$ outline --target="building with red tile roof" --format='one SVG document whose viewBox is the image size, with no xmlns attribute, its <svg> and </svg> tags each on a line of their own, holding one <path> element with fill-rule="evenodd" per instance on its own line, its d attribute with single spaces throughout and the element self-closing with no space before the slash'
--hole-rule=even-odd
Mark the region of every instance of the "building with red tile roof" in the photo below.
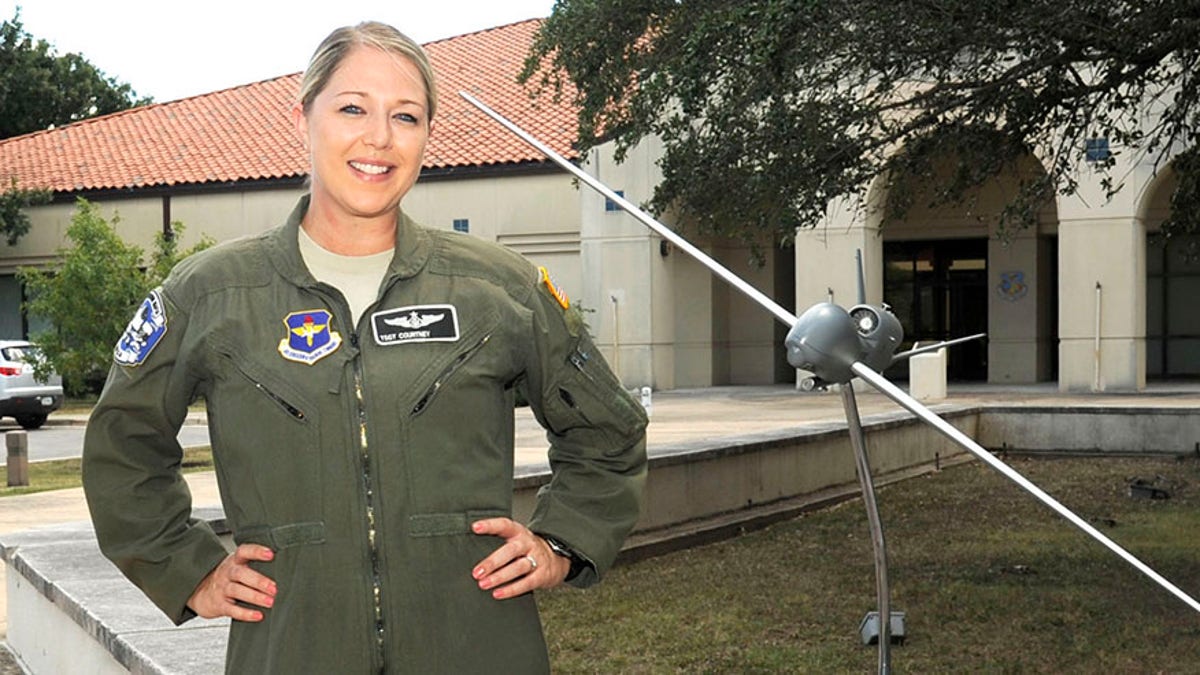
<svg viewBox="0 0 1200 675">
<path fill-rule="evenodd" d="M 403 200 L 404 211 L 427 226 L 461 231 L 504 244 L 550 270 L 558 286 L 584 308 L 598 344 L 629 386 L 667 387 L 771 381 L 778 370 L 770 317 L 747 319 L 727 309 L 732 300 L 696 265 L 668 252 L 657 237 L 589 190 L 580 190 L 571 177 L 458 96 L 458 91 L 470 92 L 563 155 L 582 162 L 575 148 L 576 111 L 569 103 L 572 91 L 563 92 L 566 103 L 533 97 L 517 80 L 541 20 L 533 19 L 425 44 L 439 81 L 439 104 L 420 179 Z M 220 241 L 278 226 L 304 190 L 308 159 L 291 121 L 301 75 L 290 75 L 87 120 L 63 127 L 0 141 L 0 180 L 54 191 L 52 204 L 27 209 L 33 227 L 14 247 L 0 242 L 0 337 L 25 337 L 47 328 L 21 312 L 24 291 L 13 273 L 22 266 L 53 266 L 80 196 L 98 205 L 123 239 L 149 249 L 156 233 L 183 223 L 183 246 L 204 235 Z M 620 166 L 602 149 L 588 155 L 588 167 L 634 203 L 649 200 L 657 174 L 658 145 L 651 141 L 636 148 Z M 730 257 L 742 264 L 751 257 L 731 248 Z M 675 333 L 687 338 L 676 346 Z"/>
<path fill-rule="evenodd" d="M 865 261 L 867 298 L 891 302 L 923 341 L 987 331 L 990 338 L 952 351 L 950 376 L 1018 384 L 1058 379 L 1063 390 L 1141 389 L 1149 377 L 1200 377 L 1200 348 L 1176 298 L 1189 296 L 1200 269 L 1148 239 L 1169 212 L 1175 173 L 1122 154 L 1110 175 L 1125 175 L 1126 189 L 1107 201 L 1099 172 L 1081 172 L 1079 198 L 1058 197 L 1039 214 L 1039 226 L 1002 241 L 993 228 L 1020 175 L 1000 175 L 958 205 L 918 206 L 899 219 L 873 207 L 834 204 L 820 226 L 798 232 L 795 251 L 765 245 L 766 267 L 754 267 L 747 252 L 723 241 L 706 243 L 726 264 L 768 294 L 800 306 L 835 295 L 842 304 L 857 295 L 856 253 Z M 456 95 L 462 89 L 478 97 L 636 203 L 648 201 L 659 178 L 660 142 L 646 138 L 618 166 L 608 145 L 580 157 L 574 149 L 576 111 L 568 104 L 532 97 L 516 80 L 541 20 L 529 20 L 426 44 L 440 80 L 439 108 L 420 180 L 404 198 L 403 210 L 430 227 L 458 230 L 507 245 L 553 271 L 559 285 L 593 312 L 587 316 L 598 343 L 628 385 L 670 387 L 783 382 L 796 375 L 779 348 L 772 317 L 720 284 L 590 190 L 580 190 L 567 175 Z M 19 309 L 23 291 L 12 273 L 22 265 L 53 265 L 79 195 L 120 216 L 121 237 L 148 247 L 155 232 L 182 221 L 185 241 L 203 234 L 222 240 L 277 226 L 303 190 L 307 159 L 290 121 L 300 76 L 294 74 L 0 141 L 0 181 L 54 190 L 56 203 L 27 210 L 34 225 L 15 247 L 0 243 L 0 337 L 23 337 L 32 331 Z M 864 187 L 861 204 L 885 204 L 884 186 Z M 1025 171 L 1039 172 L 1041 159 L 1031 154 Z"/>
<path fill-rule="evenodd" d="M 773 382 L 792 375 L 775 344 L 773 319 L 715 282 L 703 268 L 664 247 L 660 239 L 590 190 L 581 190 L 567 174 L 458 96 L 459 90 L 471 93 L 565 156 L 578 161 L 635 204 L 649 200 L 658 178 L 659 144 L 652 139 L 638 145 L 619 166 L 603 147 L 582 158 L 575 149 L 576 110 L 569 104 L 532 96 L 517 80 L 541 20 L 534 19 L 425 44 L 439 79 L 439 103 L 420 181 L 404 196 L 403 211 L 429 227 L 457 230 L 506 245 L 551 271 L 557 285 L 583 307 L 598 344 L 628 386 L 674 387 Z M 52 189 L 53 203 L 27 209 L 33 227 L 15 246 L 0 242 L 0 337 L 27 337 L 47 328 L 21 311 L 24 290 L 14 274 L 22 266 L 54 266 L 79 197 L 98 205 L 123 239 L 149 249 L 156 233 L 183 225 L 182 246 L 204 235 L 219 241 L 261 232 L 281 223 L 303 191 L 309 161 L 291 120 L 301 75 L 289 75 L 175 101 L 150 105 L 49 130 L 0 141 L 0 181 L 17 180 L 19 187 Z M 754 268 L 746 251 L 730 245 L 717 250 L 738 273 L 754 278 L 772 295 L 791 294 L 792 277 L 770 271 L 791 253 L 774 249 L 769 269 Z"/>
<path fill-rule="evenodd" d="M 154 104 L 0 141 L 0 175 L 6 182 L 15 177 L 21 187 L 50 189 L 59 195 L 85 195 L 118 191 L 143 191 L 149 188 L 217 187 L 265 181 L 299 182 L 307 172 L 307 157 L 292 125 L 290 111 L 296 99 L 301 74 L 294 74 L 165 103 Z M 544 164 L 545 160 L 538 152 L 490 121 L 456 94 L 461 90 L 472 92 L 512 118 L 559 152 L 572 157 L 576 113 L 570 105 L 541 98 L 534 104 L 526 88 L 515 81 L 541 20 L 534 19 L 430 43 L 426 47 L 439 79 L 439 112 L 426 154 L 425 174 L 442 174 L 458 170 Z"/>
</svg>

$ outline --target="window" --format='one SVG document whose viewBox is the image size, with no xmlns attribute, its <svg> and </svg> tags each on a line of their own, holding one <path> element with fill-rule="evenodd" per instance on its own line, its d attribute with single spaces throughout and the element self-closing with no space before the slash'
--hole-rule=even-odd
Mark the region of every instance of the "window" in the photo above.
<svg viewBox="0 0 1200 675">
<path fill-rule="evenodd" d="M 605 209 L 606 212 L 617 212 L 622 210 L 620 206 L 613 200 L 606 198 Z M 614 193 L 620 197 L 624 198 L 624 190 L 615 190 Z"/>
<path fill-rule="evenodd" d="M 469 219 L 453 219 L 453 230 L 458 232 L 467 233 L 469 232 Z"/>
<path fill-rule="evenodd" d="M 1109 142 L 1107 138 L 1094 138 L 1086 140 L 1086 161 L 1091 162 L 1103 162 L 1107 161 L 1112 157 L 1112 153 L 1109 147 Z"/>
</svg>

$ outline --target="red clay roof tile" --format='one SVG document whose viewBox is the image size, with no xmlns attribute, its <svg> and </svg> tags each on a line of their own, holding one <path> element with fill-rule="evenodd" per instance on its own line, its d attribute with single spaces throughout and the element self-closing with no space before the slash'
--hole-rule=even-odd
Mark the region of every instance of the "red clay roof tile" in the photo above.
<svg viewBox="0 0 1200 675">
<path fill-rule="evenodd" d="M 57 128 L 0 141 L 0 179 L 6 186 L 15 176 L 19 186 L 65 192 L 229 182 L 301 177 L 308 171 L 306 154 L 292 127 L 290 111 L 298 91 L 299 73 L 175 101 L 137 108 Z M 574 159 L 575 109 L 568 103 L 554 103 L 545 98 L 534 101 L 516 80 L 541 19 L 533 19 L 435 42 L 425 45 L 439 78 L 439 106 L 425 159 L 425 169 L 486 166 L 541 161 L 546 158 L 463 101 L 457 92 L 466 90 L 506 115 L 558 152 Z"/>
</svg>

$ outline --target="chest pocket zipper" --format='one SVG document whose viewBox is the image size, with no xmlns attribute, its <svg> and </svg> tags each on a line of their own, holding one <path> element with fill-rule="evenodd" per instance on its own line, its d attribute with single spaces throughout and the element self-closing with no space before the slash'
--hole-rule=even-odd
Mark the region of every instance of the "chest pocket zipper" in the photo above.
<svg viewBox="0 0 1200 675">
<path fill-rule="evenodd" d="M 304 411 L 264 384 L 244 367 L 238 363 L 237 359 L 227 354 L 221 355 L 231 362 L 235 370 L 260 392 L 296 421 L 301 422 L 308 422 L 308 417 Z"/>
<path fill-rule="evenodd" d="M 259 382 L 252 379 L 247 376 L 257 389 L 264 394 L 278 405 L 286 412 L 298 421 L 306 421 L 307 417 L 303 411 L 291 404 L 286 400 Z"/>
<path fill-rule="evenodd" d="M 436 396 L 443 386 L 458 369 L 485 346 L 490 339 L 491 333 L 484 336 L 468 350 L 458 355 L 438 376 L 417 402 L 409 414 L 414 417 L 424 411 Z"/>
</svg>

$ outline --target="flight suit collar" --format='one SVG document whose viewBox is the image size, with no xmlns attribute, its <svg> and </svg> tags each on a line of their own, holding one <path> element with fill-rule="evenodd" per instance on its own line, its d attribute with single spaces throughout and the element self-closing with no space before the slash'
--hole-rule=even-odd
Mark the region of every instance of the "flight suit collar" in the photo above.
<svg viewBox="0 0 1200 675">
<path fill-rule="evenodd" d="M 317 282 L 304 263 L 299 248 L 299 228 L 310 202 L 310 195 L 306 194 L 301 197 L 283 226 L 275 229 L 269 236 L 270 246 L 270 257 L 278 272 L 286 279 L 298 286 L 314 286 Z M 398 211 L 394 254 L 385 279 L 385 286 L 395 280 L 413 277 L 425 266 L 431 254 L 432 244 L 428 233 L 402 211 Z"/>
</svg>

